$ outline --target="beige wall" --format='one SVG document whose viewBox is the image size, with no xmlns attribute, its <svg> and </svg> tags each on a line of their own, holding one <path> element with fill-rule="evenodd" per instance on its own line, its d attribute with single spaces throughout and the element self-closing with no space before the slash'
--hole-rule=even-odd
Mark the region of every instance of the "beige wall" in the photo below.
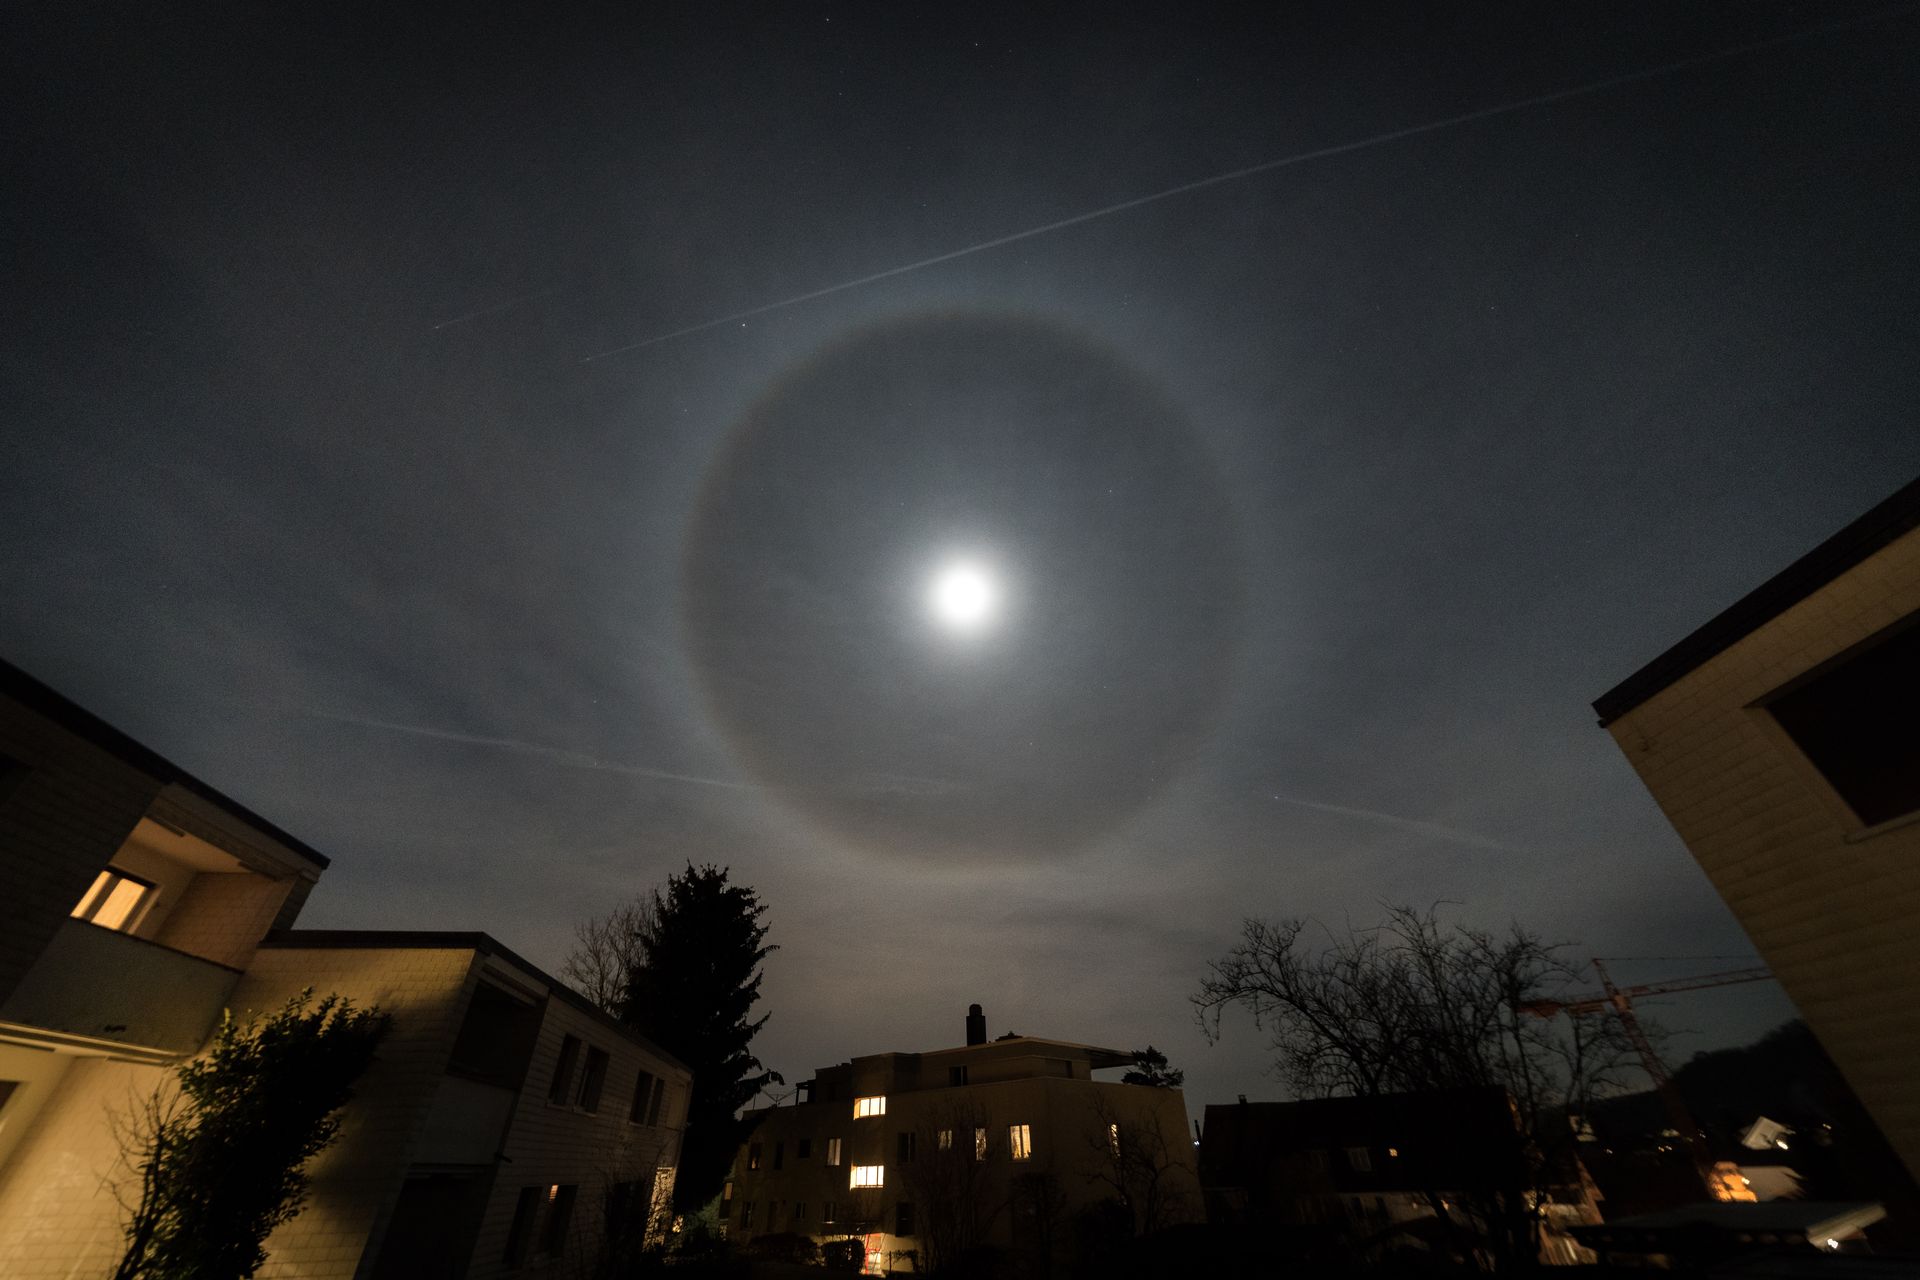
<svg viewBox="0 0 1920 1280">
<path fill-rule="evenodd" d="M 989 1131 L 988 1176 L 981 1204 L 994 1215 L 988 1239 L 1004 1245 L 1011 1239 L 1010 1215 L 1005 1209 L 1015 1175 L 1044 1172 L 1056 1178 L 1068 1214 L 1115 1195 L 1105 1134 L 1111 1116 L 1135 1142 L 1144 1130 L 1155 1130 L 1166 1154 L 1167 1223 L 1199 1219 L 1202 1204 L 1189 1123 L 1181 1091 L 1071 1078 L 1061 1075 L 919 1090 L 888 1096 L 886 1116 L 854 1119 L 851 1099 L 817 1102 L 758 1113 L 762 1122 L 748 1143 L 760 1145 L 760 1169 L 749 1171 L 746 1145 L 736 1158 L 727 1227 L 737 1239 L 795 1230 L 825 1240 L 845 1235 L 846 1212 L 835 1227 L 820 1222 L 821 1206 L 828 1200 L 847 1207 L 861 1193 L 878 1208 L 887 1227 L 874 1246 L 885 1251 L 911 1252 L 920 1241 L 891 1234 L 897 1203 L 913 1202 L 917 1216 L 926 1213 L 913 1171 L 898 1164 L 898 1134 L 916 1133 L 916 1163 L 925 1157 L 931 1135 L 976 1113 Z M 848 1186 L 852 1165 L 885 1165 L 885 1187 L 878 1192 L 856 1193 Z M 1008 1129 L 1017 1123 L 1030 1126 L 1032 1156 L 1024 1162 L 1010 1159 Z M 843 1140 L 843 1163 L 827 1166 L 827 1138 Z M 741 1206 L 746 1200 L 756 1203 L 754 1227 L 741 1230 Z M 856 1061 L 855 1083 L 877 1087 L 881 1077 L 859 1069 L 864 1059 Z M 797 1225 L 790 1217 L 795 1201 L 807 1205 L 807 1220 Z M 812 1141 L 810 1157 L 799 1159 L 796 1144 L 802 1136 Z M 773 1170 L 775 1144 L 783 1144 L 783 1168 Z M 972 1134 L 955 1133 L 955 1143 L 971 1146 Z M 781 1206 L 770 1218 L 769 1202 Z"/>
<path fill-rule="evenodd" d="M 1910 1169 L 1920 1175 L 1920 878 L 1920 821 L 1863 831 L 1815 770 L 1754 703 L 1805 672 L 1920 608 L 1920 534 L 1911 532 L 1612 723 L 1610 733 Z"/>
</svg>

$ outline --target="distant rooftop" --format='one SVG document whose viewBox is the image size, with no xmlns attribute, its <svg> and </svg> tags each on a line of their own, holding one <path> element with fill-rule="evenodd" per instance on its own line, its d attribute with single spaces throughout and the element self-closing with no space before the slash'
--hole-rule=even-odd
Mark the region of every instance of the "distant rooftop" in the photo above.
<svg viewBox="0 0 1920 1280">
<path fill-rule="evenodd" d="M 1915 479 L 1668 649 L 1591 704 L 1603 726 L 1607 726 L 1891 543 L 1920 526 L 1920 479 Z"/>
</svg>

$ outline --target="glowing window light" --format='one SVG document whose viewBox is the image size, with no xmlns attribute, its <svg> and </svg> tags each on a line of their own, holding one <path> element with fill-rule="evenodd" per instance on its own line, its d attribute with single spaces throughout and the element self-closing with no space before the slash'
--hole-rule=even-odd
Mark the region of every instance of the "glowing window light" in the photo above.
<svg viewBox="0 0 1920 1280">
<path fill-rule="evenodd" d="M 938 1132 L 938 1149 L 943 1151 L 952 1150 L 954 1133 L 953 1129 L 943 1129 Z"/>
<path fill-rule="evenodd" d="M 851 1169 L 849 1187 L 854 1188 L 876 1188 L 883 1187 L 885 1170 L 883 1165 L 853 1165 Z"/>
<path fill-rule="evenodd" d="M 974 1152 L 976 1160 L 985 1160 L 987 1156 L 988 1132 L 986 1128 L 975 1128 L 974 1133 Z"/>
<path fill-rule="evenodd" d="M 1030 1126 L 1025 1124 L 1009 1125 L 1009 1143 L 1011 1158 L 1017 1162 L 1031 1159 L 1032 1149 Z"/>
<path fill-rule="evenodd" d="M 855 1118 L 882 1116 L 886 1114 L 886 1096 L 869 1096 L 855 1099 L 853 1114 Z"/>
<path fill-rule="evenodd" d="M 839 1166 L 842 1162 L 842 1140 L 838 1137 L 831 1137 L 827 1139 L 826 1156 L 826 1164 L 830 1166 Z"/>
<path fill-rule="evenodd" d="M 130 932 L 136 926 L 154 888 L 150 882 L 128 875 L 112 867 L 99 873 L 83 897 L 70 913 L 72 917 L 112 930 Z"/>
<path fill-rule="evenodd" d="M 1121 1146 L 1120 1129 L 1118 1123 L 1109 1123 L 1108 1128 L 1108 1143 L 1111 1155 L 1117 1158 L 1121 1153 Z"/>
</svg>

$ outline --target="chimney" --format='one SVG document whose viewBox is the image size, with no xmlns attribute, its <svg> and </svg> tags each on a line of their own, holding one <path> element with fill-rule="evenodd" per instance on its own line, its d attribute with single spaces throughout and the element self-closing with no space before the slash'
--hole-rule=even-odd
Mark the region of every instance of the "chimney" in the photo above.
<svg viewBox="0 0 1920 1280">
<path fill-rule="evenodd" d="M 971 1046 L 985 1044 L 987 1040 L 985 1019 L 981 1005 L 976 1003 L 969 1006 L 966 1022 L 966 1045 Z"/>
</svg>

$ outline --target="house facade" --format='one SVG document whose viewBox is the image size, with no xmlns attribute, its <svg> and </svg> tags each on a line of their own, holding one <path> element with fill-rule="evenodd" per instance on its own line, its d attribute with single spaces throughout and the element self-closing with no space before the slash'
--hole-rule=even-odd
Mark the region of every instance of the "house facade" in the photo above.
<svg viewBox="0 0 1920 1280">
<path fill-rule="evenodd" d="M 110 1273 L 122 1250 L 120 1192 L 131 1184 L 117 1131 L 179 1064 L 202 1050 L 224 1013 L 271 1012 L 308 987 L 390 1013 L 390 1032 L 343 1114 L 340 1139 L 311 1163 L 307 1207 L 271 1237 L 263 1276 L 363 1278 L 564 1274 L 608 1245 L 642 1239 L 669 1197 L 691 1080 L 686 1068 L 484 934 L 303 931 L 292 928 L 327 859 L 11 667 L 0 669 L 0 1197 L 0 1274 L 24 1278 Z"/>
<path fill-rule="evenodd" d="M 967 1045 L 929 1052 L 868 1055 L 820 1070 L 799 1088 L 799 1103 L 755 1113 L 758 1125 L 737 1155 L 722 1200 L 728 1236 L 748 1243 L 772 1235 L 803 1237 L 819 1245 L 858 1240 L 869 1271 L 921 1269 L 980 1246 L 1054 1254 L 1065 1248 L 1074 1217 L 1094 1205 L 1119 1206 L 1128 1230 L 1142 1233 L 1201 1219 L 1198 1179 L 1181 1091 L 1095 1079 L 1094 1072 L 1131 1065 L 1130 1054 L 1081 1044 L 1013 1034 L 988 1042 L 979 1005 L 967 1017 Z"/>
<path fill-rule="evenodd" d="M 1907 486 L 1705 624 L 1594 703 L 1594 710 L 1908 1168 L 1920 1174 L 1920 895 L 1920 480 Z"/>
</svg>

